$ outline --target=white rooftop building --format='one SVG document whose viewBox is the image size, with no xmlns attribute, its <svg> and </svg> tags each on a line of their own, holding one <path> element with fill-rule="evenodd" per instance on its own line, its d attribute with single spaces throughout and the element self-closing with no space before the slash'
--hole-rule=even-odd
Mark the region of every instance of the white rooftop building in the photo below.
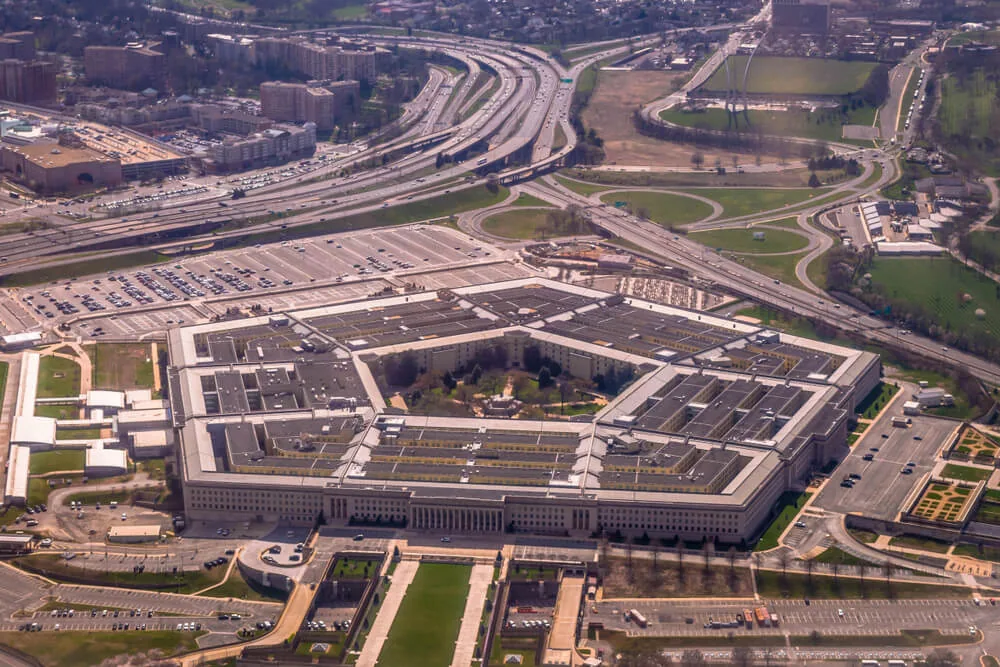
<svg viewBox="0 0 1000 667">
<path fill-rule="evenodd" d="M 89 410 L 100 409 L 106 414 L 113 414 L 125 407 L 125 393 L 119 391 L 97 390 L 92 390 L 87 393 L 86 402 Z"/>
<path fill-rule="evenodd" d="M 12 445 L 21 445 L 35 449 L 47 449 L 53 447 L 56 441 L 56 420 L 51 418 L 21 415 L 14 417 L 10 440 Z"/>
<path fill-rule="evenodd" d="M 4 505 L 25 505 L 28 490 L 30 467 L 29 468 L 31 450 L 27 447 L 15 445 L 10 448 L 9 462 L 4 492 Z"/>
<path fill-rule="evenodd" d="M 105 448 L 102 443 L 97 442 L 86 450 L 85 473 L 88 477 L 113 476 L 126 473 L 128 466 L 127 453 L 123 450 Z"/>
</svg>

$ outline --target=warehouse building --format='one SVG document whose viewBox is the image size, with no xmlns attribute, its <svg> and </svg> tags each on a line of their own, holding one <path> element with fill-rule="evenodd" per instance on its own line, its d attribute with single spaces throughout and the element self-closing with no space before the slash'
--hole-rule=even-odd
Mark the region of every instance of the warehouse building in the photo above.
<svg viewBox="0 0 1000 667">
<path fill-rule="evenodd" d="M 148 525 L 135 525 L 122 524 L 111 526 L 107 534 L 107 541 L 114 543 L 132 543 L 153 542 L 160 539 L 161 532 L 161 528 L 158 524 Z"/>
<path fill-rule="evenodd" d="M 23 506 L 26 502 L 28 491 L 30 467 L 30 448 L 18 445 L 11 445 L 9 454 L 7 474 L 4 492 L 4 504 L 9 506 L 14 505 Z"/>
<path fill-rule="evenodd" d="M 121 162 L 89 148 L 62 145 L 52 142 L 21 145 L 0 144 L 0 166 L 13 180 L 39 192 L 48 193 L 66 193 L 100 187 L 114 187 L 121 184 L 123 177 Z"/>
</svg>

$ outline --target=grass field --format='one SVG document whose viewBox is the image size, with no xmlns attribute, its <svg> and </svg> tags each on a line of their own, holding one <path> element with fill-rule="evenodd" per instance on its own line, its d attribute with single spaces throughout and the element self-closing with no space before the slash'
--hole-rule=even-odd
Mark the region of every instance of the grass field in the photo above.
<svg viewBox="0 0 1000 667">
<path fill-rule="evenodd" d="M 390 666 L 411 664 L 415 656 L 419 656 L 419 664 L 425 667 L 447 667 L 451 663 L 469 588 L 470 567 L 461 565 L 423 563 L 419 567 L 414 578 L 407 591 L 390 629 L 388 637 L 378 659 L 378 664 Z"/>
<path fill-rule="evenodd" d="M 107 491 L 85 492 L 68 495 L 62 500 L 64 505 L 69 506 L 73 500 L 86 505 L 96 505 L 99 501 L 102 505 L 106 505 L 111 502 L 124 503 L 128 502 L 130 495 L 127 491 Z"/>
<path fill-rule="evenodd" d="M 873 263 L 871 270 L 873 287 L 891 300 L 898 300 L 921 304 L 935 316 L 935 321 L 941 329 L 959 332 L 977 333 L 1000 340 L 1000 310 L 997 306 L 996 284 L 951 258 L 880 258 Z M 985 309 L 985 316 L 982 320 L 975 317 L 976 308 Z M 970 302 L 964 302 L 958 297 L 967 293 L 973 298 Z"/>
<path fill-rule="evenodd" d="M 556 231 L 553 226 L 549 224 L 547 211 L 541 210 L 528 210 L 524 211 L 508 211 L 492 215 L 484 220 L 482 226 L 487 233 L 510 239 L 545 239 L 556 235 Z"/>
<path fill-rule="evenodd" d="M 33 452 L 30 458 L 29 472 L 33 475 L 41 475 L 56 471 L 84 470 L 85 451 L 81 449 L 58 449 L 54 450 Z"/>
<path fill-rule="evenodd" d="M 758 272 L 787 284 L 800 285 L 795 273 L 795 268 L 798 263 L 807 253 L 801 253 L 792 255 L 758 255 L 746 254 L 735 257 L 738 261 Z"/>
<path fill-rule="evenodd" d="M 144 265 L 149 265 L 171 261 L 175 259 L 154 251 L 142 251 L 134 253 L 110 255 L 103 253 L 91 253 L 99 257 L 81 257 L 81 261 L 7 275 L 0 278 L 0 284 L 11 287 L 32 285 L 72 277 Z"/>
<path fill-rule="evenodd" d="M 805 188 L 808 184 L 811 172 L 805 168 L 784 170 L 777 172 L 752 172 L 740 174 L 731 170 L 721 175 L 714 171 L 693 172 L 689 171 L 673 172 L 588 170 L 589 169 L 565 169 L 560 173 L 566 176 L 600 186 L 613 186 L 624 188 L 636 186 L 643 187 L 661 187 L 667 189 L 705 187 L 738 187 L 771 188 L 784 187 Z M 737 156 L 738 161 L 747 161 L 747 156 Z M 556 179 L 562 182 L 561 177 L 557 175 Z"/>
<path fill-rule="evenodd" d="M 689 233 L 688 237 L 711 248 L 742 253 L 776 253 L 803 250 L 808 244 L 808 239 L 802 235 L 791 232 L 774 229 L 753 229 L 723 229 Z M 764 233 L 765 238 L 759 241 L 754 238 L 754 233 Z"/>
<path fill-rule="evenodd" d="M 867 566 L 876 565 L 870 561 L 856 557 L 837 547 L 830 547 L 823 551 L 820 555 L 815 558 L 815 562 L 829 564 L 836 563 L 842 565 L 859 565 L 863 564 Z"/>
<path fill-rule="evenodd" d="M 947 553 L 949 547 L 949 543 L 939 540 L 909 535 L 894 536 L 890 541 L 890 546 L 895 546 L 928 551 L 942 554 Z"/>
<path fill-rule="evenodd" d="M 555 180 L 561 185 L 572 191 L 585 196 L 606 191 L 613 188 L 607 186 L 592 184 L 582 183 L 556 175 Z"/>
<path fill-rule="evenodd" d="M 76 429 L 58 429 L 56 436 L 56 440 L 71 440 L 94 439 L 99 438 L 101 434 L 101 428 L 78 428 Z"/>
<path fill-rule="evenodd" d="M 275 589 L 262 587 L 245 579 L 241 574 L 238 567 L 234 566 L 227 580 L 217 587 L 201 594 L 206 597 L 221 598 L 230 598 L 253 601 L 276 602 L 284 602 L 288 595 Z"/>
<path fill-rule="evenodd" d="M 962 544 L 955 547 L 953 554 L 959 556 L 964 556 L 996 562 L 1000 562 L 1000 548 L 983 546 L 981 549 L 978 545 Z"/>
<path fill-rule="evenodd" d="M 812 322 L 805 318 L 791 318 L 777 311 L 761 306 L 753 306 L 739 310 L 736 314 L 754 318 L 760 321 L 761 325 L 771 328 L 777 328 L 790 334 L 807 338 L 820 339 Z"/>
<path fill-rule="evenodd" d="M 69 665 L 97 665 L 110 658 L 121 655 L 134 656 L 156 649 L 166 657 L 198 648 L 195 639 L 205 633 L 164 631 L 128 632 L 72 632 L 65 631 L 56 633 L 46 632 L 42 641 L 39 634 L 8 632 L 0 633 L 0 644 L 6 645 L 33 656 L 45 667 L 65 667 Z"/>
<path fill-rule="evenodd" d="M 36 404 L 34 411 L 35 416 L 46 417 L 57 419 L 79 419 L 79 408 L 74 405 L 46 405 Z"/>
<path fill-rule="evenodd" d="M 827 188 L 791 188 L 769 189 L 747 188 L 700 188 L 689 191 L 715 201 L 722 205 L 724 210 L 723 217 L 741 217 L 794 205 L 819 197 L 827 192 Z"/>
<path fill-rule="evenodd" d="M 712 214 L 712 207 L 708 204 L 699 200 L 679 195 L 647 191 L 629 191 L 609 193 L 600 197 L 604 203 L 615 204 L 622 201 L 635 215 L 640 215 L 665 226 L 682 225 L 701 220 Z"/>
<path fill-rule="evenodd" d="M 984 143 L 984 139 L 988 137 L 995 139 L 1000 131 L 1000 120 L 995 113 L 995 100 L 998 89 L 998 79 L 989 77 L 984 69 L 978 69 L 972 75 L 963 80 L 953 75 L 941 79 L 942 102 L 938 114 L 942 135 L 949 147 L 961 157 L 971 161 L 990 175 L 1000 175 L 1000 156 L 994 147 Z"/>
<path fill-rule="evenodd" d="M 961 481 L 976 482 L 988 479 L 993 474 L 991 470 L 948 463 L 943 469 L 941 473 L 944 477 Z"/>
<path fill-rule="evenodd" d="M 552 205 L 541 199 L 528 194 L 521 193 L 515 201 L 510 205 L 517 207 L 547 207 L 551 209 Z"/>
<path fill-rule="evenodd" d="M 767 571 L 759 571 L 757 579 L 758 590 L 762 598 L 799 598 L 807 597 L 815 599 L 885 599 L 889 597 L 884 576 L 873 571 L 870 579 L 866 578 L 864 582 L 859 578 L 841 576 L 837 578 L 813 574 L 811 586 L 806 575 L 789 573 L 783 582 L 781 572 Z M 891 588 L 893 598 L 902 599 L 968 599 L 971 593 L 970 589 L 954 586 L 943 586 L 893 581 Z"/>
<path fill-rule="evenodd" d="M 778 501 L 777 514 L 758 540 L 754 548 L 755 551 L 764 551 L 778 547 L 778 539 L 783 532 L 792 522 L 812 495 L 811 493 L 786 492 L 781 495 Z"/>
<path fill-rule="evenodd" d="M 154 384 L 153 374 L 154 370 L 154 361 L 151 357 L 151 345 L 142 343 L 100 343 L 84 347 L 92 362 L 94 389 L 113 389 L 152 388 Z"/>
<path fill-rule="evenodd" d="M 80 394 L 81 370 L 79 364 L 75 361 L 61 357 L 49 356 L 43 356 L 40 361 L 38 377 L 38 383 L 37 398 L 75 397 Z"/>
<path fill-rule="evenodd" d="M 876 63 L 857 61 L 843 61 L 813 58 L 758 57 L 753 59 L 745 92 L 753 94 L 800 94 L 841 95 L 855 92 L 863 86 Z M 702 86 L 705 90 L 716 92 L 727 90 L 725 67 L 723 64 Z M 747 63 L 748 56 L 729 56 L 730 71 L 738 73 L 738 77 L 741 82 Z"/>
<path fill-rule="evenodd" d="M 746 114 L 741 112 L 733 117 L 722 108 L 711 108 L 695 111 L 672 108 L 660 113 L 662 119 L 679 125 L 701 129 L 720 130 L 760 131 L 764 134 L 791 137 L 799 137 L 834 142 L 842 140 L 842 124 L 873 125 L 876 109 L 866 106 L 850 111 L 842 116 L 839 106 L 833 109 L 807 110 L 748 110 Z"/>
</svg>

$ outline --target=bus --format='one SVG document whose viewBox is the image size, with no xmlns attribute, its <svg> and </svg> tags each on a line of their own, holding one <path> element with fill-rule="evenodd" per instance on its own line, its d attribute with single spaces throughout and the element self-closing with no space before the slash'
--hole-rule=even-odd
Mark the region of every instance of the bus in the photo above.
<svg viewBox="0 0 1000 667">
<path fill-rule="evenodd" d="M 648 621 L 637 609 L 632 609 L 628 611 L 632 621 L 638 626 L 645 629 L 648 625 Z"/>
</svg>

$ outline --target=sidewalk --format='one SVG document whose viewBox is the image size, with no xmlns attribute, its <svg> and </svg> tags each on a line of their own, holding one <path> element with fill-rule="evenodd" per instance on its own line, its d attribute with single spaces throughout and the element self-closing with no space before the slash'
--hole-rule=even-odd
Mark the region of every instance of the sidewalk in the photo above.
<svg viewBox="0 0 1000 667">
<path fill-rule="evenodd" d="M 393 574 L 392 582 L 384 598 L 383 602 L 356 663 L 357 667 L 375 667 L 378 657 L 387 638 L 392 624 L 407 590 L 415 575 L 420 563 L 416 560 L 401 560 L 397 566 Z"/>
<path fill-rule="evenodd" d="M 470 578 L 470 586 L 465 609 L 462 619 L 451 667 L 469 667 L 473 660 L 475 646 L 488 588 L 492 582 L 493 572 L 493 566 L 486 564 L 477 564 L 473 566 Z"/>
</svg>

